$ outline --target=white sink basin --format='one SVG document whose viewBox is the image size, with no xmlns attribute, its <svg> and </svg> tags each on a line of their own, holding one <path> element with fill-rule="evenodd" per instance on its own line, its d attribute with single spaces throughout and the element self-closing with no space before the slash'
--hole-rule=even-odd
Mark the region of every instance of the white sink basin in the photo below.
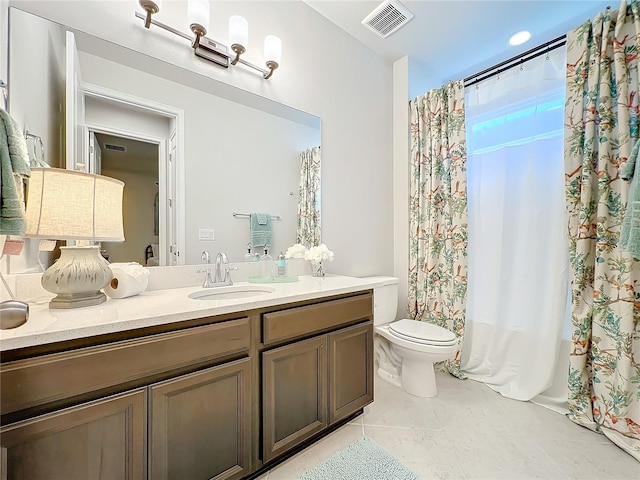
<svg viewBox="0 0 640 480">
<path fill-rule="evenodd" d="M 188 298 L 200 300 L 224 300 L 244 298 L 249 297 L 267 294 L 276 290 L 272 287 L 249 285 L 230 285 L 232 286 L 216 287 L 208 289 L 199 290 L 188 295 Z"/>
</svg>

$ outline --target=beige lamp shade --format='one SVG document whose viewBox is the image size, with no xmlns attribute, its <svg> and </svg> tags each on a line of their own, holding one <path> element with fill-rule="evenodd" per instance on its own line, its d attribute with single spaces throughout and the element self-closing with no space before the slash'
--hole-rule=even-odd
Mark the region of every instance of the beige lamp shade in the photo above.
<svg viewBox="0 0 640 480">
<path fill-rule="evenodd" d="M 122 210 L 122 202 L 124 182 L 108 177 L 68 170 L 51 168 L 32 168 L 29 181 L 26 210 L 26 237 L 68 240 L 124 241 Z"/>
</svg>

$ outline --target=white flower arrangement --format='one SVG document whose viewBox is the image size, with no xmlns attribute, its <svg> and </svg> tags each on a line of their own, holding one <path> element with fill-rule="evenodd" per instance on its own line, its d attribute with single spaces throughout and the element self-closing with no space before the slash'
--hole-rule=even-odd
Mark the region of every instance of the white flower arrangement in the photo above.
<svg viewBox="0 0 640 480">
<path fill-rule="evenodd" d="M 334 253 L 330 250 L 328 248 L 325 244 L 320 244 L 322 245 L 312 247 L 305 252 L 304 258 L 313 262 L 333 261 L 334 257 Z"/>
<path fill-rule="evenodd" d="M 298 243 L 288 248 L 285 254 L 285 258 L 296 259 L 304 259 L 307 252 L 307 247 L 303 245 Z"/>
<path fill-rule="evenodd" d="M 285 258 L 296 259 L 303 259 L 316 262 L 319 262 L 327 260 L 332 262 L 334 258 L 334 253 L 324 244 L 323 244 L 309 248 L 299 243 L 288 248 L 285 254 Z"/>
</svg>

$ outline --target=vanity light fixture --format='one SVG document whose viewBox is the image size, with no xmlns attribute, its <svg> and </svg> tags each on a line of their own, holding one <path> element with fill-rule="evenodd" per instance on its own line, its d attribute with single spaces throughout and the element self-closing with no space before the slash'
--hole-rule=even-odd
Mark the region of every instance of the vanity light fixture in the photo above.
<svg viewBox="0 0 640 480">
<path fill-rule="evenodd" d="M 209 25 L 209 0 L 188 0 L 188 15 L 191 30 L 195 38 L 159 21 L 152 19 L 153 15 L 159 13 L 161 6 L 161 0 L 138 0 L 145 14 L 136 11 L 135 16 L 143 20 L 145 28 L 149 28 L 152 24 L 190 41 L 195 54 L 200 57 L 225 68 L 240 63 L 262 73 L 264 79 L 269 79 L 278 67 L 281 61 L 281 42 L 278 37 L 270 35 L 265 38 L 264 51 L 266 69 L 245 60 L 241 56 L 246 52 L 248 45 L 248 23 L 246 19 L 238 15 L 231 16 L 229 20 L 229 35 L 230 47 L 206 37 Z"/>
<path fill-rule="evenodd" d="M 54 168 L 32 168 L 28 186 L 26 213 L 26 237 L 46 239 L 102 241 L 116 242 L 124 241 L 122 203 L 124 183 L 110 177 Z M 50 308 L 57 309 L 75 308 L 101 304 L 107 298 L 101 290 L 112 281 L 112 272 L 107 262 L 100 253 L 100 246 L 60 246 L 61 255 L 59 259 L 42 274 L 42 286 L 48 291 L 57 295 L 49 304 Z"/>
</svg>

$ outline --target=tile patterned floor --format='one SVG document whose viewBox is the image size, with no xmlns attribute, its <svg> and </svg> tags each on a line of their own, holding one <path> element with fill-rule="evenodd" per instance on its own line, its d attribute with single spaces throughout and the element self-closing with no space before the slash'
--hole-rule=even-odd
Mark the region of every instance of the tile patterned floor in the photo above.
<svg viewBox="0 0 640 480">
<path fill-rule="evenodd" d="M 461 381 L 447 374 L 437 373 L 439 395 L 431 399 L 416 398 L 376 378 L 375 389 L 375 402 L 366 408 L 364 414 L 262 476 L 258 480 L 294 480 L 307 470 L 365 434 L 403 462 L 425 479 L 525 479 L 640 480 L 640 463 L 610 442 L 607 438 L 576 425 L 565 417 L 535 404 L 507 399 L 480 383 L 471 380 Z"/>
</svg>

